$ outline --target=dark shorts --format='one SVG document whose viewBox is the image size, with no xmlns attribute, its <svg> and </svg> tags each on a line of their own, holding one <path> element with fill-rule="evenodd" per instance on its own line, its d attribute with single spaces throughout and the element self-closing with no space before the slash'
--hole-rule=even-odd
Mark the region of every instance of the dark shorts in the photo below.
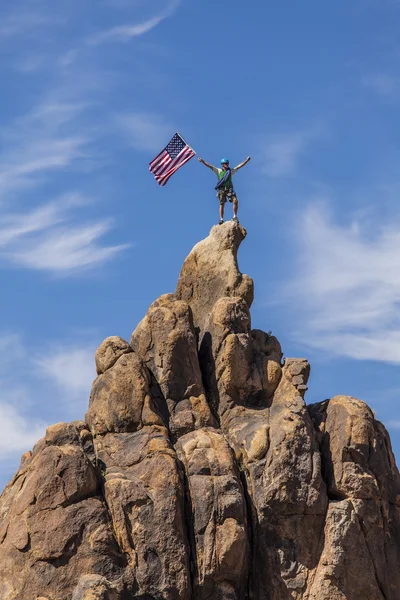
<svg viewBox="0 0 400 600">
<path fill-rule="evenodd" d="M 228 201 L 232 203 L 234 199 L 237 199 L 236 193 L 233 187 L 229 187 L 231 188 L 226 188 L 218 190 L 217 193 L 217 197 L 220 203 L 220 204 L 224 204 Z"/>
</svg>

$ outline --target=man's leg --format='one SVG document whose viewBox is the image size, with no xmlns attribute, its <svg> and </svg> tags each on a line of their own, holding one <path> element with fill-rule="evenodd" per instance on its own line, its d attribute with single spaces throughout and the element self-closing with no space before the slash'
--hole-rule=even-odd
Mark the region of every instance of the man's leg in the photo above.
<svg viewBox="0 0 400 600">
<path fill-rule="evenodd" d="M 227 199 L 224 190 L 219 190 L 218 193 L 218 197 L 220 205 L 219 213 L 220 215 L 220 219 L 219 223 L 221 224 L 224 220 L 224 216 L 225 204 Z"/>
<path fill-rule="evenodd" d="M 237 218 L 238 206 L 238 201 L 236 197 L 236 195 L 233 199 L 233 217 L 236 218 Z"/>
<path fill-rule="evenodd" d="M 222 221 L 224 218 L 224 213 L 225 203 L 221 198 L 220 203 L 220 220 Z"/>
</svg>

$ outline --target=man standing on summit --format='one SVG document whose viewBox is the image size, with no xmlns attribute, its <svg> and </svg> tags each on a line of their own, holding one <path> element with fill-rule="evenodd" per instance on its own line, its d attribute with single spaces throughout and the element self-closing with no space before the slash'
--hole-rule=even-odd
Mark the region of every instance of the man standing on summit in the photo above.
<svg viewBox="0 0 400 600">
<path fill-rule="evenodd" d="M 225 204 L 227 200 L 233 203 L 233 220 L 237 222 L 238 201 L 232 182 L 232 176 L 250 161 L 250 156 L 245 161 L 234 168 L 230 168 L 229 160 L 225 158 L 221 160 L 221 168 L 215 167 L 200 158 L 198 160 L 207 167 L 211 169 L 218 177 L 219 181 L 215 189 L 217 190 L 217 195 L 220 205 L 220 219 L 219 224 L 224 224 L 224 214 Z"/>
</svg>

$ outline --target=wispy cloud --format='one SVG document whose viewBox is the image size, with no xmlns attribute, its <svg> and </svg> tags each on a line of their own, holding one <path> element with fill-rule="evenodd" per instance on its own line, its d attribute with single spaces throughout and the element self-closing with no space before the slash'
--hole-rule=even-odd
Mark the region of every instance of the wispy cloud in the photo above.
<svg viewBox="0 0 400 600">
<path fill-rule="evenodd" d="M 0 337 L 0 386 L 1 390 L 0 405 L 0 454 L 3 462 L 13 456 L 30 449 L 43 434 L 45 429 L 45 422 L 40 418 L 29 415 L 30 393 L 29 388 L 26 384 L 29 368 L 27 368 L 27 350 L 20 335 L 13 333 L 2 333 Z M 15 370 L 17 366 L 24 364 L 25 377 L 21 379 Z"/>
<path fill-rule="evenodd" d="M 94 364 L 94 348 L 83 346 L 76 347 L 72 346 L 65 348 L 53 348 L 51 352 L 34 359 L 34 361 L 43 376 L 61 389 L 65 394 L 69 394 L 81 398 L 85 406 L 86 406 L 93 380 L 96 376 Z"/>
<path fill-rule="evenodd" d="M 45 102 L 37 106 L 24 116 L 15 120 L 11 126 L 0 131 L 0 140 L 2 144 L 3 150 L 0 154 L 0 200 L 4 193 L 18 190 L 25 187 L 29 187 L 39 180 L 39 184 L 49 173 L 58 170 L 65 170 L 71 167 L 78 161 L 90 157 L 89 146 L 91 137 L 82 131 L 74 122 L 84 109 L 83 103 Z M 70 124 L 66 130 L 65 124 Z"/>
<path fill-rule="evenodd" d="M 380 73 L 372 75 L 364 76 L 362 79 L 362 83 L 365 87 L 369 88 L 373 91 L 379 95 L 388 99 L 398 95 L 398 93 L 400 90 L 400 81 L 398 77 L 390 74 L 384 73 Z"/>
<path fill-rule="evenodd" d="M 126 25 L 114 27 L 107 31 L 98 34 L 89 39 L 88 43 L 92 45 L 97 45 L 109 41 L 128 41 L 132 38 L 137 37 L 149 32 L 162 22 L 166 17 L 155 17 L 151 19 L 135 25 Z"/>
<path fill-rule="evenodd" d="M 139 112 L 122 115 L 119 115 L 116 119 L 117 126 L 128 142 L 133 147 L 139 150 L 156 152 L 161 150 L 165 145 L 173 133 L 173 128 L 162 116 L 152 113 Z"/>
<path fill-rule="evenodd" d="M 82 417 L 87 408 L 91 387 L 96 375 L 94 355 L 95 357 L 96 344 L 93 340 L 93 333 L 88 337 L 87 333 L 81 332 L 75 332 L 74 338 L 69 337 L 63 340 L 43 342 L 40 347 L 26 355 L 27 370 L 32 380 L 32 389 L 37 390 L 45 390 L 46 398 L 51 398 L 56 394 L 59 401 L 60 413 L 63 419 Z"/>
<path fill-rule="evenodd" d="M 41 205 L 29 212 L 23 213 L 3 214 L 0 218 L 0 261 L 22 267 L 38 270 L 50 271 L 59 275 L 78 272 L 89 267 L 94 267 L 112 259 L 119 253 L 129 247 L 125 244 L 110 246 L 104 246 L 99 243 L 100 238 L 108 232 L 112 225 L 112 221 L 90 221 L 85 225 L 75 223 L 73 211 L 89 204 L 90 200 L 76 194 L 70 194 L 47 204 Z"/>
<path fill-rule="evenodd" d="M 17 453 L 22 453 L 32 448 L 34 445 L 45 433 L 46 425 L 42 420 L 29 417 L 18 411 L 15 406 L 4 402 L 0 402 L 0 421 L 1 425 L 0 446 L 0 453 L 3 460 Z"/>
<path fill-rule="evenodd" d="M 262 171 L 269 177 L 274 178 L 292 175 L 295 171 L 301 157 L 307 150 L 311 143 L 326 135 L 326 129 L 319 124 L 310 128 L 293 132 L 273 135 L 264 139 L 261 145 L 260 152 L 262 163 Z"/>
<path fill-rule="evenodd" d="M 0 377 L 9 372 L 12 364 L 19 361 L 25 357 L 25 348 L 21 338 L 18 334 L 8 332 L 0 334 Z"/>
<path fill-rule="evenodd" d="M 85 343 L 83 338 L 71 344 L 67 339 L 63 344 L 47 343 L 32 352 L 32 345 L 28 345 L 22 336 L 16 333 L 4 332 L 0 334 L 0 484 L 10 477 L 17 466 L 22 453 L 32 448 L 37 441 L 44 435 L 46 427 L 50 424 L 49 415 L 52 422 L 82 417 L 87 407 L 92 382 L 95 377 L 94 356 L 95 346 L 92 342 Z M 55 395 L 59 401 L 54 403 Z"/>
<path fill-rule="evenodd" d="M 66 196 L 58 201 L 49 203 L 38 207 L 30 212 L 23 214 L 3 214 L 0 218 L 0 248 L 3 248 L 14 242 L 19 242 L 22 237 L 26 235 L 39 232 L 62 222 L 66 220 L 66 210 L 79 199 L 74 196 Z"/>
<path fill-rule="evenodd" d="M 62 67 L 68 67 L 74 63 L 77 59 L 79 55 L 79 49 L 77 48 L 72 48 L 65 52 L 63 52 L 58 60 L 58 65 Z"/>
<path fill-rule="evenodd" d="M 27 11 L 20 7 L 20 10 L 3 17 L 0 26 L 0 39 L 21 36 L 25 36 L 33 33 L 37 36 L 38 29 L 45 27 L 51 27 L 60 23 L 61 22 L 60 18 L 55 16 L 38 12 L 35 13 L 32 9 Z"/>
<path fill-rule="evenodd" d="M 87 41 L 88 45 L 98 45 L 103 43 L 115 41 L 126 42 L 135 37 L 143 35 L 147 33 L 156 27 L 175 12 L 180 4 L 180 0 L 172 0 L 162 12 L 155 16 L 139 23 L 118 25 L 107 30 L 96 34 L 88 38 Z"/>
<path fill-rule="evenodd" d="M 15 68 L 23 74 L 30 74 L 35 73 L 42 69 L 46 66 L 48 59 L 49 58 L 42 54 L 34 54 L 27 56 L 25 56 L 15 61 Z"/>
<path fill-rule="evenodd" d="M 0 265 L 10 264 L 15 266 L 65 275 L 104 264 L 114 258 L 129 246 L 125 244 L 105 245 L 101 240 L 113 226 L 113 220 L 95 217 L 88 218 L 84 223 L 78 214 L 79 210 L 95 203 L 78 193 L 65 194 L 51 201 L 43 202 L 28 210 L 6 210 L 17 193 L 21 203 L 21 191 L 36 191 L 49 180 L 53 181 L 56 173 L 82 169 L 86 165 L 96 169 L 95 155 L 91 147 L 92 135 L 81 122 L 82 116 L 91 106 L 84 102 L 60 102 L 55 98 L 41 103 L 24 116 L 15 120 L 12 126 L 0 132 L 0 137 L 4 140 L 3 151 L 0 155 L 0 198 L 3 202 L 3 208 L 0 214 Z"/>
<path fill-rule="evenodd" d="M 301 315 L 302 327 L 296 332 L 312 346 L 357 359 L 382 361 L 400 364 L 400 265 L 400 223 L 395 221 L 389 226 L 378 227 L 376 220 L 373 224 L 358 220 L 346 225 L 336 223 L 325 205 L 312 205 L 296 223 L 297 251 L 298 259 L 295 276 L 287 291 L 295 301 Z"/>
<path fill-rule="evenodd" d="M 35 180 L 38 176 L 44 176 L 53 170 L 65 168 L 69 166 L 76 160 L 85 156 L 83 149 L 88 141 L 82 137 L 66 137 L 63 139 L 49 139 L 43 138 L 38 140 L 34 140 L 25 143 L 21 149 L 21 154 L 15 158 L 9 157 L 7 162 L 4 163 L 0 169 L 0 194 L 8 191 L 12 191 L 32 185 Z"/>
<path fill-rule="evenodd" d="M 103 246 L 97 242 L 111 227 L 106 223 L 97 223 L 81 228 L 74 227 L 69 231 L 55 230 L 36 241 L 27 243 L 20 249 L 11 250 L 3 255 L 10 262 L 22 267 L 53 272 L 59 275 L 74 273 L 103 264 L 113 259 L 120 253 L 129 248 L 129 244 L 124 244 L 113 246 Z"/>
</svg>

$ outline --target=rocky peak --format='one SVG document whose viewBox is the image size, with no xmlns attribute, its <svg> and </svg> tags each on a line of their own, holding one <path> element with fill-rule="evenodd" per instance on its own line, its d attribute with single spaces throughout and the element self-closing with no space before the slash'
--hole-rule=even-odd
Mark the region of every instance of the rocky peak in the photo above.
<svg viewBox="0 0 400 600">
<path fill-rule="evenodd" d="M 274 336 L 251 328 L 250 309 L 253 298 L 253 281 L 239 271 L 236 252 L 247 234 L 240 225 L 230 222 L 212 229 L 209 236 L 194 247 L 184 263 L 175 294 L 164 295 L 153 303 L 128 342 L 118 337 L 107 338 L 96 351 L 97 378 L 94 382 L 85 421 L 51 426 L 32 451 L 23 456 L 19 470 L 0 498 L 0 600 L 367 600 L 397 600 L 400 596 L 400 481 L 387 432 L 362 400 L 341 396 L 307 407 L 304 400 L 310 368 L 306 359 L 283 359 L 280 344 Z"/>
<path fill-rule="evenodd" d="M 175 294 L 176 298 L 187 302 L 191 308 L 195 325 L 203 332 L 207 329 L 207 324 L 211 313 L 216 303 L 223 298 L 242 298 L 247 304 L 249 310 L 254 299 L 254 288 L 252 279 L 248 276 L 240 273 L 237 261 L 238 248 L 246 236 L 246 230 L 234 221 L 229 221 L 222 226 L 217 225 L 212 228 L 209 236 L 194 246 L 184 263 L 181 271 Z"/>
</svg>

